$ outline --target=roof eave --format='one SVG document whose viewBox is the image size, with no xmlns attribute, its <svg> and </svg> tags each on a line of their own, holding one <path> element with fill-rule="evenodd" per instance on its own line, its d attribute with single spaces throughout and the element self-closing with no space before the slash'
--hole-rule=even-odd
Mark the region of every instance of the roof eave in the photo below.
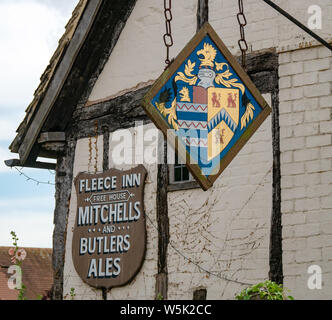
<svg viewBox="0 0 332 320">
<path fill-rule="evenodd" d="M 33 152 L 42 128 L 54 104 L 57 99 L 81 48 L 90 30 L 103 0 L 88 0 L 84 5 L 83 9 L 84 11 L 73 34 L 71 39 L 66 39 L 66 48 L 59 61 L 50 80 L 46 89 L 39 98 L 33 115 L 27 113 L 27 117 L 31 117 L 31 120 L 28 119 L 26 125 L 21 125 L 18 130 L 19 132 L 9 147 L 12 152 L 19 154 L 20 161 L 22 165 L 33 162 L 37 159 L 38 153 Z"/>
</svg>

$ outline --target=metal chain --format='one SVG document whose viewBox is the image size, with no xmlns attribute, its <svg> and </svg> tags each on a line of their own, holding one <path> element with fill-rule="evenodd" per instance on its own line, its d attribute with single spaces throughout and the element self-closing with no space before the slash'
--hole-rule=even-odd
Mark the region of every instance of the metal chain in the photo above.
<svg viewBox="0 0 332 320">
<path fill-rule="evenodd" d="M 165 18 L 166 32 L 163 37 L 165 46 L 166 46 L 166 58 L 165 62 L 167 65 L 168 66 L 171 62 L 169 58 L 169 48 L 173 46 L 173 40 L 171 27 L 172 15 L 171 8 L 172 10 L 171 1 L 172 0 L 164 0 L 164 14 Z"/>
<path fill-rule="evenodd" d="M 246 53 L 248 50 L 248 45 L 246 41 L 245 36 L 244 28 L 247 24 L 247 22 L 246 18 L 244 14 L 243 0 L 238 0 L 239 9 L 239 13 L 237 15 L 237 19 L 240 26 L 240 39 L 238 42 L 238 44 L 242 54 L 242 65 L 245 70 L 246 67 Z"/>
</svg>

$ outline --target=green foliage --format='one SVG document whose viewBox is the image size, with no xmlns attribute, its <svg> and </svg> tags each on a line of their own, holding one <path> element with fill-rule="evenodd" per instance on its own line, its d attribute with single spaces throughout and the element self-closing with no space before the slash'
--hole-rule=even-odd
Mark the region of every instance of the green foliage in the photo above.
<svg viewBox="0 0 332 320">
<path fill-rule="evenodd" d="M 158 293 L 157 298 L 156 296 L 156 300 L 164 300 L 164 298 L 161 293 Z"/>
<path fill-rule="evenodd" d="M 286 296 L 285 291 L 287 290 L 281 285 L 279 285 L 274 282 L 270 281 L 265 281 L 265 282 L 254 285 L 241 291 L 235 298 L 237 300 L 293 300 L 295 299 L 291 296 Z"/>
<path fill-rule="evenodd" d="M 16 265 L 21 268 L 21 275 L 23 278 L 22 270 L 21 266 L 23 261 L 25 258 L 25 256 L 22 258 L 17 257 L 18 252 L 22 250 L 23 249 L 19 249 L 18 245 L 18 241 L 19 239 L 14 231 L 11 231 L 12 241 L 13 241 L 14 251 L 12 259 L 13 259 L 12 262 Z M 20 290 L 19 288 L 18 291 L 18 300 L 27 300 L 26 293 L 27 289 L 25 285 L 22 282 Z"/>
<path fill-rule="evenodd" d="M 11 231 L 12 241 L 13 239 L 13 244 L 16 249 L 18 249 L 18 245 L 17 243 L 19 239 L 17 237 L 16 233 L 13 231 Z"/>
<path fill-rule="evenodd" d="M 27 298 L 25 296 L 27 287 L 26 289 L 26 286 L 23 284 L 22 283 L 21 289 L 19 291 L 18 296 L 18 300 L 27 300 Z"/>
<path fill-rule="evenodd" d="M 69 299 L 70 296 L 70 301 L 71 300 L 75 300 L 76 297 L 75 288 L 71 288 L 69 293 L 68 293 L 64 296 L 64 300 L 65 300 Z"/>
<path fill-rule="evenodd" d="M 71 300 L 75 300 L 76 295 L 75 290 L 75 288 L 71 288 L 70 292 Z"/>
</svg>

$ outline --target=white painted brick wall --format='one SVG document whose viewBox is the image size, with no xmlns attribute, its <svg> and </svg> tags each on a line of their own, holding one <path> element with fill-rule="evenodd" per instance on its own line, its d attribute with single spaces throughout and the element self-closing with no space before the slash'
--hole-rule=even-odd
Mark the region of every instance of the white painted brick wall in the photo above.
<svg viewBox="0 0 332 320">
<path fill-rule="evenodd" d="M 112 58 L 108 61 L 91 94 L 88 101 L 94 101 L 117 95 L 131 88 L 137 88 L 157 79 L 165 68 L 166 50 L 163 39 L 165 33 L 165 29 L 163 1 L 147 0 L 138 0 L 134 9 L 124 29 L 112 54 Z M 197 0 L 187 0 L 185 1 L 173 1 L 172 6 L 173 19 L 172 22 L 172 32 L 174 41 L 174 45 L 170 50 L 171 57 L 174 57 L 181 51 L 183 47 L 194 35 L 196 31 L 196 24 Z"/>
<path fill-rule="evenodd" d="M 162 1 L 146 0 L 138 0 L 136 5 L 122 33 L 109 61 L 106 65 L 95 86 L 89 98 L 90 102 L 97 101 L 117 96 L 129 90 L 133 90 L 152 82 L 158 78 L 164 69 L 165 49 L 162 37 L 165 31 Z M 260 0 L 245 0 L 244 7 L 248 24 L 245 29 L 246 38 L 249 45 L 250 51 L 254 52 L 274 48 L 279 52 L 284 52 L 304 47 L 308 47 L 307 51 L 293 53 L 291 65 L 281 67 L 288 74 L 325 70 L 329 69 L 328 49 L 313 50 L 308 48 L 319 43 Z M 240 36 L 239 28 L 236 16 L 239 10 L 237 0 L 209 0 L 209 21 L 231 52 L 235 55 L 239 55 L 238 41 Z M 171 49 L 171 56 L 175 57 L 188 42 L 196 32 L 196 22 L 197 0 L 188 0 L 173 2 L 173 12 L 172 31 L 174 39 L 174 45 Z M 325 40 L 332 40 L 332 22 L 331 18 L 332 4 L 325 0 L 298 0 L 292 1 L 280 0 L 276 3 L 293 15 L 304 24 L 307 25 L 310 15 L 307 11 L 309 6 L 314 4 L 322 7 L 323 19 L 322 30 L 317 31 Z M 283 63 L 288 63 L 290 55 L 282 55 Z M 327 73 L 320 75 L 322 81 L 332 76 Z M 300 76 L 297 81 L 304 81 Z"/>
<path fill-rule="evenodd" d="M 331 114 L 332 110 L 331 77 L 332 58 L 322 46 L 279 54 L 279 61 L 280 65 L 279 72 L 281 88 L 280 97 L 281 162 L 282 184 L 283 264 L 285 280 L 285 286 L 289 288 L 296 299 L 332 299 L 332 258 L 330 253 L 332 246 L 332 171 L 332 157 Z M 306 284 L 310 275 L 306 272 L 311 265 L 318 265 L 322 268 L 323 276 L 323 290 L 310 290 Z"/>
<path fill-rule="evenodd" d="M 246 0 L 244 3 L 244 10 L 248 23 L 245 29 L 246 37 L 249 47 L 253 51 L 258 51 L 270 48 L 277 48 L 278 53 L 306 47 L 318 44 L 314 39 L 266 4 L 259 0 Z M 240 54 L 237 42 L 240 34 L 236 15 L 239 11 L 238 6 L 238 2 L 233 0 L 210 0 L 210 9 L 209 16 L 210 22 L 225 43 L 231 50 L 232 54 Z M 320 36 L 327 40 L 332 40 L 332 23 L 331 16 L 332 6 L 330 2 L 325 0 L 297 0 L 291 1 L 283 0 L 273 1 L 305 25 L 308 26 L 308 21 L 311 15 L 307 12 L 310 5 L 319 5 L 322 9 L 322 30 L 316 30 Z M 309 50 L 302 53 L 296 53 L 293 58 L 296 66 L 297 60 L 301 62 L 308 59 L 315 59 L 317 53 Z M 323 58 L 328 50 L 322 50 L 319 52 L 319 56 Z M 284 55 L 284 64 L 290 56 Z"/>
</svg>

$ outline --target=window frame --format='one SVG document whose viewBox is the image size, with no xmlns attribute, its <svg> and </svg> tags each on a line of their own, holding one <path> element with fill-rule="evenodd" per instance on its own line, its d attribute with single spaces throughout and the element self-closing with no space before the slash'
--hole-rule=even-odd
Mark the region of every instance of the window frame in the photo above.
<svg viewBox="0 0 332 320">
<path fill-rule="evenodd" d="M 200 188 L 200 186 L 188 169 L 185 164 L 177 163 L 173 164 L 169 164 L 168 167 L 168 173 L 169 177 L 168 182 L 169 180 L 168 187 L 168 191 L 172 191 L 185 190 Z M 189 180 L 175 181 L 175 169 L 178 168 L 184 168 L 188 170 L 189 176 Z M 177 161 L 177 156 L 176 159 Z"/>
</svg>

